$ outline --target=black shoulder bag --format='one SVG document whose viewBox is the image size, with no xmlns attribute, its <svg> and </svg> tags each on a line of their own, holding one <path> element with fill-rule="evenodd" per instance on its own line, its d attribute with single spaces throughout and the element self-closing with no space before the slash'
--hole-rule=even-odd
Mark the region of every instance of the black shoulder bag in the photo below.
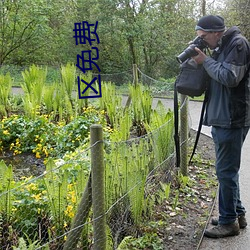
<svg viewBox="0 0 250 250">
<path fill-rule="evenodd" d="M 202 65 L 199 65 L 191 58 L 181 64 L 180 68 L 181 68 L 180 72 L 175 82 L 174 95 L 174 113 L 175 133 L 174 137 L 176 150 L 176 166 L 179 167 L 180 165 L 180 152 L 179 131 L 178 115 L 179 117 L 178 110 L 178 93 L 192 97 L 197 96 L 201 96 L 204 92 L 205 95 L 202 107 L 199 124 L 194 146 L 193 151 L 190 158 L 189 163 L 191 162 L 197 146 L 202 126 L 202 123 L 206 105 L 207 99 L 207 88 L 209 77 Z"/>
<path fill-rule="evenodd" d="M 191 58 L 182 63 L 180 67 L 180 72 L 177 78 L 175 83 L 177 92 L 183 94 L 183 95 L 187 95 L 191 97 L 197 96 L 201 96 L 205 91 L 207 87 L 207 80 L 208 76 L 203 66 L 204 65 L 199 65 Z"/>
</svg>

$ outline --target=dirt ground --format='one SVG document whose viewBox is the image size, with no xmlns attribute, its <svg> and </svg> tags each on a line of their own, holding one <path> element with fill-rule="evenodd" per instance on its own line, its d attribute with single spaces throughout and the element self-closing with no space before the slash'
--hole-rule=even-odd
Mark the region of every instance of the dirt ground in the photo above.
<svg viewBox="0 0 250 250">
<path fill-rule="evenodd" d="M 167 215 L 168 226 L 160 232 L 163 236 L 164 246 L 164 250 L 192 250 L 199 249 L 205 228 L 211 212 L 214 206 L 217 189 L 217 182 L 214 165 L 215 156 L 214 151 L 214 145 L 212 139 L 205 135 L 201 134 L 197 148 L 197 153 L 194 158 L 194 162 L 190 165 L 188 174 L 191 181 L 192 182 L 187 184 L 185 188 L 179 188 L 179 201 L 176 209 L 173 209 L 172 204 L 165 204 L 165 206 L 161 207 Z M 191 131 L 191 139 L 190 147 L 192 147 L 195 136 L 195 132 Z M 174 200 L 177 195 L 173 194 L 172 199 Z"/>
</svg>

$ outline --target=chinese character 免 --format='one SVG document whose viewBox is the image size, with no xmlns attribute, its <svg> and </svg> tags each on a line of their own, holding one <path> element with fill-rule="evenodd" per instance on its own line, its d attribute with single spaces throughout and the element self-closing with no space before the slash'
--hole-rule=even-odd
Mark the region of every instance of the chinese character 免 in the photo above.
<svg viewBox="0 0 250 250">
<path fill-rule="evenodd" d="M 77 55 L 77 62 L 76 66 L 82 71 L 85 73 L 87 69 L 88 70 L 93 70 L 92 64 L 94 64 L 100 73 L 100 71 L 101 71 L 99 67 L 96 62 L 93 62 L 97 60 L 98 60 L 99 56 L 98 48 L 94 47 L 92 47 L 92 51 L 94 49 L 96 50 L 96 57 L 92 57 L 92 52 L 91 50 L 82 51 L 82 53 L 81 55 Z M 80 61 L 81 59 L 81 63 L 80 65 Z"/>
</svg>

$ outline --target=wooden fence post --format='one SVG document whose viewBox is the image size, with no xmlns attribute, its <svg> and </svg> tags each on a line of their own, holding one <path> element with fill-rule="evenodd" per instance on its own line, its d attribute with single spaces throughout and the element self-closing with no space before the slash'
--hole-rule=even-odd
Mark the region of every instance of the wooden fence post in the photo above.
<svg viewBox="0 0 250 250">
<path fill-rule="evenodd" d="M 188 172 L 188 97 L 185 95 L 180 94 L 181 100 L 180 119 L 180 146 L 181 144 L 180 151 L 180 164 L 181 174 L 185 176 L 187 176 Z"/>
<path fill-rule="evenodd" d="M 94 239 L 93 250 L 106 250 L 106 227 L 105 204 L 105 194 L 104 189 L 105 191 L 104 174 L 104 158 L 103 135 L 103 131 L 101 125 L 96 124 L 91 126 L 90 130 L 91 144 L 91 167 L 92 173 L 91 171 L 92 181 L 92 194 L 93 216 L 93 229 Z"/>
<path fill-rule="evenodd" d="M 134 85 L 137 85 L 138 83 L 138 76 L 137 65 L 135 64 L 133 64 L 133 77 Z"/>
</svg>

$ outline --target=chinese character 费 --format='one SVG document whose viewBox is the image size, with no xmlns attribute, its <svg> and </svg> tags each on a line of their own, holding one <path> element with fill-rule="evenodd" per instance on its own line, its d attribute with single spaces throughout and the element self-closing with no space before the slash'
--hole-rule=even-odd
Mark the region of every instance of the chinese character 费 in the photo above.
<svg viewBox="0 0 250 250">
<path fill-rule="evenodd" d="M 81 23 L 75 23 L 75 29 L 72 30 L 75 31 L 75 36 L 72 36 L 75 38 L 76 44 L 77 46 L 78 44 L 78 39 L 80 44 L 86 44 L 86 40 L 88 41 L 90 45 L 92 45 L 92 41 L 96 41 L 97 40 L 98 45 L 99 43 L 99 37 L 96 31 L 97 30 L 98 22 L 97 20 L 96 23 L 97 24 L 88 24 L 88 22 L 84 21 Z M 94 31 L 91 31 L 90 28 L 91 26 L 95 26 Z M 96 39 L 91 38 L 91 34 L 94 34 L 96 38 Z"/>
</svg>

